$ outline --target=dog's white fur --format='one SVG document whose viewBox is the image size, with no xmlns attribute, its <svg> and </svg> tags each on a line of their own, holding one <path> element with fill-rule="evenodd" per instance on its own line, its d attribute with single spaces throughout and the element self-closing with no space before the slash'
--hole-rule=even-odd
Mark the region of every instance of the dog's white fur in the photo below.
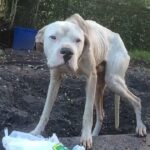
<svg viewBox="0 0 150 150">
<path fill-rule="evenodd" d="M 47 97 L 43 112 L 39 122 L 35 129 L 31 132 L 34 134 L 40 134 L 44 129 L 49 119 L 49 117 L 52 107 L 57 95 L 63 74 L 72 72 L 85 75 L 87 80 L 86 93 L 86 101 L 84 113 L 83 118 L 83 125 L 81 139 L 82 144 L 90 149 L 92 146 L 92 136 L 93 114 L 93 106 L 95 102 L 96 109 L 97 119 L 95 127 L 93 131 L 93 135 L 98 135 L 100 130 L 103 117 L 103 111 L 102 100 L 105 83 L 116 95 L 116 101 L 119 102 L 120 96 L 126 98 L 133 106 L 136 116 L 136 120 L 137 124 L 136 130 L 137 134 L 142 136 L 146 135 L 146 128 L 141 119 L 141 104 L 140 99 L 131 93 L 128 89 L 124 79 L 125 73 L 127 69 L 129 64 L 130 58 L 122 40 L 118 34 L 113 32 L 106 28 L 91 20 L 85 20 L 77 14 L 76 14 L 64 21 L 58 21 L 48 25 L 41 29 L 38 33 L 36 37 L 36 42 L 43 44 L 45 54 L 47 59 L 47 63 L 50 69 L 50 85 L 49 85 Z M 71 49 L 73 53 L 71 58 L 67 64 L 65 64 L 62 53 L 60 55 L 60 51 L 62 47 L 66 47 Z M 99 72 L 99 68 L 104 60 L 106 63 L 105 69 Z"/>
</svg>

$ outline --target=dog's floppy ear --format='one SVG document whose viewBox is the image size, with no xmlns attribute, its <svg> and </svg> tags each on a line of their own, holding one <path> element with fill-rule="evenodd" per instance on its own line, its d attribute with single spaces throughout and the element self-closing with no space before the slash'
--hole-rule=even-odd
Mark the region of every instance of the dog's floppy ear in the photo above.
<svg viewBox="0 0 150 150">
<path fill-rule="evenodd" d="M 44 36 L 43 38 L 44 34 L 44 33 L 46 26 L 44 27 L 38 31 L 37 35 L 35 37 L 36 50 L 39 51 L 43 51 L 43 44 L 44 38 L 43 40 Z"/>
<path fill-rule="evenodd" d="M 87 34 L 84 34 L 84 39 L 85 37 L 84 41 L 84 45 L 82 54 L 83 53 L 86 51 L 89 51 L 90 47 L 90 42 L 89 38 Z"/>
<path fill-rule="evenodd" d="M 88 35 L 89 27 L 85 20 L 78 14 L 75 14 L 71 16 L 66 20 L 68 21 L 76 24 L 82 29 L 84 33 Z"/>
</svg>

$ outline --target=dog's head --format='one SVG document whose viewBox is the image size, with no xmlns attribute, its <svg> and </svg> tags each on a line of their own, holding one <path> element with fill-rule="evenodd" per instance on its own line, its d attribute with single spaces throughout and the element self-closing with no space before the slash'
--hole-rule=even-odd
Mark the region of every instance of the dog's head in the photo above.
<svg viewBox="0 0 150 150">
<path fill-rule="evenodd" d="M 89 48 L 88 32 L 88 28 L 86 23 L 83 18 L 76 14 L 64 21 L 57 21 L 46 26 L 39 30 L 36 36 L 36 44 L 37 48 L 43 48 L 40 46 L 43 46 L 44 52 L 46 56 L 47 60 L 47 64 L 50 69 L 58 67 L 64 65 L 68 65 L 72 70 L 76 71 L 78 68 L 78 62 L 84 50 Z"/>
</svg>

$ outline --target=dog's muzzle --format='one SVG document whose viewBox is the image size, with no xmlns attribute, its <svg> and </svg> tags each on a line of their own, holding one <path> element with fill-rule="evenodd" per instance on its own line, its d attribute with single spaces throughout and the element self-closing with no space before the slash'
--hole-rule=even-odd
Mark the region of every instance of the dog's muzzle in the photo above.
<svg viewBox="0 0 150 150">
<path fill-rule="evenodd" d="M 65 64 L 70 60 L 73 54 L 72 50 L 69 48 L 63 48 L 60 50 L 60 54 L 62 54 L 64 59 Z"/>
</svg>

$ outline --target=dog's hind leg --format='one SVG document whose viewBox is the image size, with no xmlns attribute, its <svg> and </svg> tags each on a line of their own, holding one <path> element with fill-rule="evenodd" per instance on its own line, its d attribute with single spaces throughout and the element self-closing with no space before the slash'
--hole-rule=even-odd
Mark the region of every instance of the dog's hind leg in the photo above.
<svg viewBox="0 0 150 150">
<path fill-rule="evenodd" d="M 132 105 L 134 109 L 136 117 L 136 121 L 137 125 L 136 129 L 136 133 L 141 136 L 145 136 L 147 134 L 146 132 L 146 128 L 142 121 L 141 116 L 141 102 L 140 98 L 137 97 L 129 91 L 125 82 L 124 77 L 126 71 L 129 63 L 129 56 L 124 54 L 115 54 L 114 53 L 112 61 L 110 58 L 108 62 L 107 61 L 106 69 L 105 80 L 108 87 L 116 94 L 127 99 Z"/>
<path fill-rule="evenodd" d="M 102 124 L 104 116 L 103 101 L 103 97 L 105 86 L 105 70 L 102 70 L 103 71 L 101 72 L 98 71 L 102 71 L 98 69 L 100 69 L 101 68 L 97 68 L 97 84 L 96 91 L 95 100 L 96 116 L 96 123 L 92 133 L 93 136 L 97 136 L 99 133 L 101 129 Z"/>
<path fill-rule="evenodd" d="M 49 119 L 50 113 L 52 109 L 54 102 L 56 99 L 57 94 L 60 86 L 61 80 L 61 76 L 58 72 L 54 71 L 51 71 L 50 82 L 49 86 L 46 100 L 44 108 L 39 122 L 35 129 L 32 132 L 31 130 L 31 134 L 37 135 L 41 134 L 41 133 L 44 129 Z"/>
<path fill-rule="evenodd" d="M 147 134 L 146 132 L 146 128 L 142 121 L 141 116 L 141 102 L 140 98 L 137 97 L 131 93 L 128 89 L 126 85 L 122 79 L 114 76 L 108 83 L 106 79 L 106 82 L 107 84 L 110 89 L 114 92 L 122 97 L 123 97 L 129 100 L 129 101 L 132 105 L 134 109 L 136 116 L 137 127 L 136 128 L 136 133 L 141 136 L 145 136 Z"/>
</svg>

